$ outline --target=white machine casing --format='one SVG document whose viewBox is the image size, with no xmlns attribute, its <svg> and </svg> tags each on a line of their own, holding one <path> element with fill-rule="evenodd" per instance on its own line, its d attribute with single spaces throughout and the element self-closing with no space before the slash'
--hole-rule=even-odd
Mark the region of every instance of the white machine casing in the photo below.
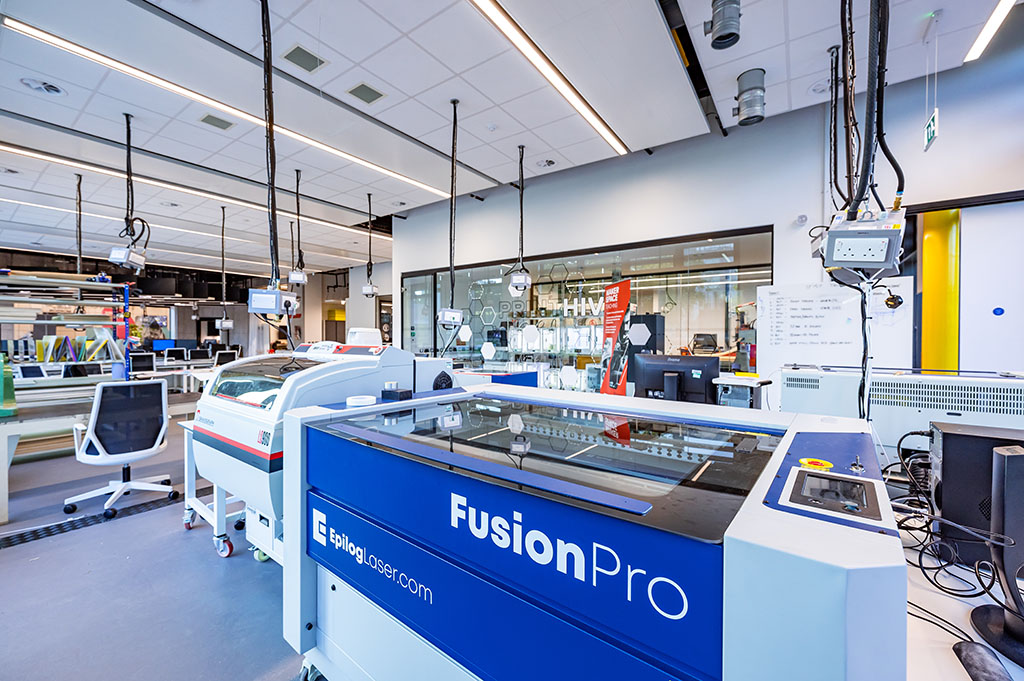
<svg viewBox="0 0 1024 681">
<path fill-rule="evenodd" d="M 899 437 L 911 431 L 928 431 L 932 421 L 1007 428 L 1024 429 L 1024 378 L 992 374 L 978 375 L 923 374 L 906 371 L 874 370 L 872 374 L 870 419 L 881 443 L 894 456 Z M 783 368 L 781 394 L 781 409 L 787 412 L 856 418 L 858 414 L 857 395 L 861 375 L 859 369 L 830 367 Z M 921 436 L 910 436 L 903 442 L 906 449 L 929 450 L 927 439 Z"/>
<path fill-rule="evenodd" d="M 627 397 L 489 384 L 448 397 L 413 398 L 407 407 L 444 413 L 446 402 L 484 393 L 491 397 L 643 417 L 694 420 L 787 431 L 724 536 L 723 681 L 826 681 L 904 681 L 906 670 L 906 621 L 907 571 L 900 539 L 894 535 L 895 517 L 888 503 L 881 504 L 879 526 L 888 535 L 769 508 L 763 503 L 796 435 L 803 433 L 865 433 L 864 421 Z M 341 410 L 319 407 L 297 409 L 285 414 L 285 491 L 284 636 L 290 645 L 328 678 L 394 681 L 417 678 L 474 681 L 479 678 L 307 555 L 307 491 L 304 435 L 307 425 L 325 426 L 343 419 L 379 413 L 388 409 L 378 405 Z M 879 499 L 888 500 L 882 480 L 871 481 Z"/>
<path fill-rule="evenodd" d="M 354 395 L 370 395 L 378 397 L 386 381 L 396 381 L 400 387 L 412 387 L 414 356 L 410 353 L 390 346 L 373 348 L 355 348 L 330 341 L 300 345 L 291 357 L 314 360 L 318 365 L 290 373 L 280 387 L 279 393 L 269 409 L 217 396 L 215 389 L 222 375 L 265 360 L 288 359 L 290 355 L 276 354 L 244 358 L 219 367 L 196 406 L 195 427 L 210 432 L 230 449 L 242 447 L 270 456 L 283 451 L 283 416 L 286 411 L 301 406 L 343 403 L 347 397 Z M 196 469 L 203 478 L 226 490 L 246 503 L 246 536 L 248 541 L 272 558 L 281 563 L 282 470 L 267 472 L 196 439 L 193 444 Z"/>
</svg>

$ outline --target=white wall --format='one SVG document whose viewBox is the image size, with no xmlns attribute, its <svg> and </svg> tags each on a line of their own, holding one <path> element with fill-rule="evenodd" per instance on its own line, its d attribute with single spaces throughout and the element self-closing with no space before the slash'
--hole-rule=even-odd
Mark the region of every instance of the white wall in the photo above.
<svg viewBox="0 0 1024 681">
<path fill-rule="evenodd" d="M 360 327 L 377 328 L 376 299 L 368 299 L 361 294 L 362 286 L 366 284 L 366 266 L 349 268 L 349 295 L 346 307 L 346 329 Z M 401 290 L 393 288 L 392 262 L 375 263 L 373 269 L 373 283 L 379 287 L 379 295 L 390 295 L 395 290 Z"/>
<path fill-rule="evenodd" d="M 775 227 L 773 251 L 775 284 L 821 281 L 822 269 L 811 257 L 807 228 L 823 221 L 832 209 L 827 193 L 826 113 L 824 105 L 767 118 L 762 124 L 747 128 L 732 127 L 727 138 L 712 134 L 659 147 L 652 156 L 640 152 L 528 180 L 525 199 L 525 252 L 531 255 L 769 224 Z M 1021 189 L 1024 172 L 1024 131 L 1014 115 L 1022 93 L 1018 75 L 1024 71 L 1023 44 L 1006 53 L 988 52 L 981 60 L 939 75 L 940 135 L 926 155 L 923 151 L 924 83 L 921 79 L 892 86 L 886 92 L 886 136 L 907 174 L 906 205 Z M 517 191 L 505 185 L 485 193 L 485 203 L 464 196 L 458 199 L 456 265 L 513 257 L 517 249 Z M 394 291 L 400 291 L 401 273 L 447 266 L 448 206 L 444 201 L 410 211 L 407 220 L 394 224 Z M 895 184 L 887 165 L 879 160 L 878 178 L 882 195 L 889 201 Z M 395 295 L 396 321 L 401 319 L 401 295 Z M 800 213 L 809 216 L 806 226 L 795 223 Z"/>
</svg>

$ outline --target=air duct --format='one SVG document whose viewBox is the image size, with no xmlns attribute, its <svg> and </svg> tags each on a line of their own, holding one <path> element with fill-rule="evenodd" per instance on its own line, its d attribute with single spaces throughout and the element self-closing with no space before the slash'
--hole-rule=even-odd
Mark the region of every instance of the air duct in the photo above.
<svg viewBox="0 0 1024 681">
<path fill-rule="evenodd" d="M 704 22 L 704 34 L 712 36 L 711 45 L 713 49 L 725 49 L 737 43 L 740 38 L 740 0 L 712 0 L 712 20 Z"/>
<path fill-rule="evenodd" d="M 764 85 L 765 69 L 755 68 L 743 72 L 738 78 L 738 93 L 736 99 L 738 106 L 733 109 L 733 115 L 738 118 L 738 125 L 743 126 L 753 125 L 763 121 L 765 114 L 765 89 Z"/>
</svg>

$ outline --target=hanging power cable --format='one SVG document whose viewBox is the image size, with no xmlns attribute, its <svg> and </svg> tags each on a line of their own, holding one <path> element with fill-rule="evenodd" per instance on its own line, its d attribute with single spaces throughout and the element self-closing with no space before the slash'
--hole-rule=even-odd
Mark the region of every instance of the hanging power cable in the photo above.
<svg viewBox="0 0 1024 681">
<path fill-rule="evenodd" d="M 842 201 L 842 208 L 846 208 L 849 201 L 848 195 L 844 192 L 839 183 L 838 166 L 838 151 L 837 147 L 838 141 L 837 129 L 838 121 L 838 106 L 840 79 L 839 72 L 839 46 L 829 47 L 830 61 L 830 82 L 829 135 L 830 183 L 830 194 L 833 187 Z M 836 205 L 834 198 L 832 203 Z"/>
<path fill-rule="evenodd" d="M 863 141 L 861 147 L 862 160 L 856 193 L 852 197 L 847 212 L 847 220 L 856 220 L 860 206 L 867 198 L 868 186 L 871 179 L 874 157 L 875 129 L 877 110 L 879 46 L 879 28 L 880 0 L 871 0 L 869 12 L 868 69 Z"/>
<path fill-rule="evenodd" d="M 885 138 L 884 123 L 884 95 L 886 83 L 888 33 L 889 29 L 889 2 L 882 2 L 880 9 L 879 31 L 878 82 L 876 117 L 876 123 L 878 146 L 894 171 L 897 178 L 897 186 L 892 208 L 898 211 L 902 204 L 905 182 L 904 172 L 889 147 Z"/>
<path fill-rule="evenodd" d="M 509 291 L 513 297 L 519 297 L 530 288 L 531 282 L 530 274 L 523 261 L 524 255 L 524 157 L 525 145 L 518 145 L 519 155 L 519 178 L 518 182 L 519 202 L 519 238 L 518 257 L 516 262 L 504 275 L 511 275 Z"/>
<path fill-rule="evenodd" d="M 376 296 L 378 292 L 378 287 L 373 284 L 372 279 L 373 266 L 372 253 L 372 194 L 367 192 L 367 262 L 366 266 L 367 282 L 362 289 L 363 295 L 368 298 L 372 298 Z"/>
<path fill-rule="evenodd" d="M 439 355 L 443 357 L 454 341 L 462 324 L 462 311 L 455 308 L 454 292 L 455 288 L 455 229 L 456 207 L 457 173 L 457 140 L 458 120 L 457 111 L 459 100 L 454 98 L 450 102 L 452 106 L 451 181 L 450 191 L 449 240 L 449 306 L 438 311 L 437 323 L 441 329 L 450 330 L 451 334 Z"/>
<path fill-rule="evenodd" d="M 289 225 L 290 245 L 291 249 L 290 266 L 293 271 L 295 268 L 295 246 L 294 225 L 294 221 L 289 221 Z"/>
<path fill-rule="evenodd" d="M 77 246 L 76 267 L 76 274 L 82 274 L 82 174 L 76 174 L 76 242 Z"/>
<path fill-rule="evenodd" d="M 135 269 L 138 274 L 145 267 L 145 252 L 149 242 L 151 231 L 149 224 L 142 218 L 134 215 L 134 184 L 132 164 L 131 114 L 125 112 L 126 132 L 126 138 L 125 142 L 126 154 L 125 174 L 126 182 L 126 210 L 123 227 L 119 234 L 120 238 L 129 240 L 126 247 L 115 247 L 111 249 L 109 261 L 127 268 Z M 141 248 L 137 247 L 141 241 Z"/>
<path fill-rule="evenodd" d="M 278 288 L 280 284 L 279 254 L 276 203 L 276 159 L 274 125 L 273 78 L 270 12 L 268 0 L 260 0 L 263 56 L 263 72 L 266 142 L 267 184 L 267 201 L 271 273 L 270 288 Z"/>
<path fill-rule="evenodd" d="M 300 192 L 301 170 L 296 168 L 295 173 L 296 180 L 295 183 L 295 226 L 297 242 L 295 246 L 297 253 L 297 259 L 292 268 L 302 271 L 305 267 L 304 256 L 302 249 L 301 234 Z"/>
</svg>

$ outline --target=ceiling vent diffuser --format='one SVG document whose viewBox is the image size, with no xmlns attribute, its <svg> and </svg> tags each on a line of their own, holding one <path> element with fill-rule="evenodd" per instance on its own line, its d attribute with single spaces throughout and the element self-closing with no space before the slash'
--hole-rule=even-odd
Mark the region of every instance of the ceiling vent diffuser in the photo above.
<svg viewBox="0 0 1024 681">
<path fill-rule="evenodd" d="M 284 54 L 283 58 L 306 71 L 310 73 L 314 73 L 328 62 L 300 45 L 296 45 Z"/>
</svg>

